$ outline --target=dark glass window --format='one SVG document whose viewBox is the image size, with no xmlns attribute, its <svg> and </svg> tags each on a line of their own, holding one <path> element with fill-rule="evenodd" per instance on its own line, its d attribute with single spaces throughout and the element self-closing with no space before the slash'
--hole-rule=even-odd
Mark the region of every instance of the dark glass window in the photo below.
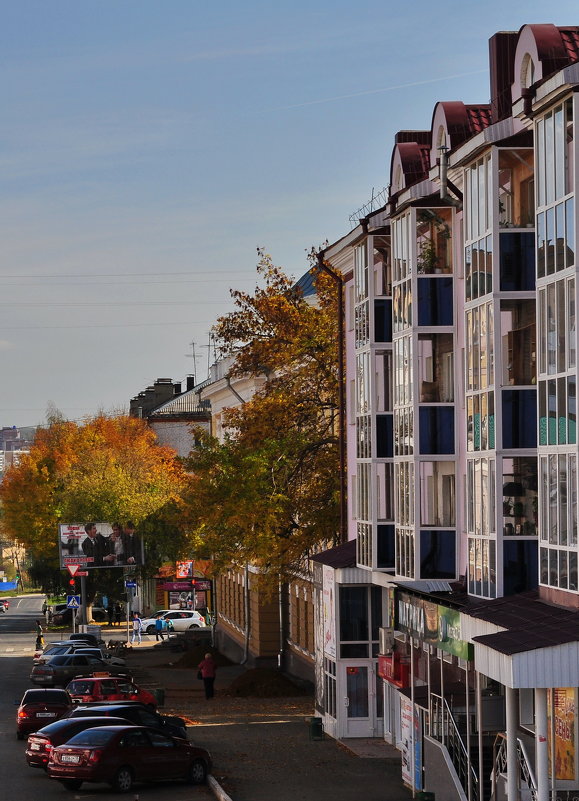
<svg viewBox="0 0 579 801">
<path fill-rule="evenodd" d="M 517 233 L 500 233 L 500 287 L 501 291 L 535 290 L 535 235 L 531 232 L 521 232 Z"/>
<path fill-rule="evenodd" d="M 394 525 L 379 524 L 377 527 L 377 567 L 383 569 L 395 567 L 395 529 Z"/>
<path fill-rule="evenodd" d="M 376 415 L 377 458 L 384 458 L 393 457 L 393 416 L 390 414 L 386 415 Z"/>
<path fill-rule="evenodd" d="M 537 401 L 536 390 L 530 389 L 528 390 L 503 390 L 502 395 L 503 429 L 503 448 L 537 448 Z"/>
<path fill-rule="evenodd" d="M 538 586 L 538 548 L 536 540 L 511 541 L 503 543 L 504 551 L 504 573 L 503 577 L 504 583 L 504 595 L 516 594 L 534 589 Z"/>
<path fill-rule="evenodd" d="M 420 454 L 454 454 L 454 408 L 430 406 L 424 406 L 419 409 L 419 422 Z"/>
<path fill-rule="evenodd" d="M 371 639 L 376 642 L 379 638 L 379 628 L 383 625 L 382 618 L 382 588 L 378 586 L 373 586 L 370 588 L 371 610 Z"/>
<path fill-rule="evenodd" d="M 448 326 L 453 325 L 453 280 L 451 276 L 446 277 L 418 277 L 418 326 L 431 326 L 435 325 Z"/>
<path fill-rule="evenodd" d="M 376 342 L 392 342 L 392 300 L 378 299 L 374 301 L 374 338 Z"/>
<path fill-rule="evenodd" d="M 456 532 L 452 530 L 420 530 L 420 578 L 425 579 L 454 579 L 456 575 Z"/>
<path fill-rule="evenodd" d="M 340 639 L 343 641 L 367 641 L 369 628 L 368 615 L 367 587 L 339 587 L 340 609 Z"/>
</svg>

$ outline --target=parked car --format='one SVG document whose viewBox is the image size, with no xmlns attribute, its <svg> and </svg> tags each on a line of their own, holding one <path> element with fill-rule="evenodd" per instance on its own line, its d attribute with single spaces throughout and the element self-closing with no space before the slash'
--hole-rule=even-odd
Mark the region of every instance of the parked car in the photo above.
<svg viewBox="0 0 579 801">
<path fill-rule="evenodd" d="M 72 653 L 85 648 L 92 647 L 89 643 L 78 640 L 73 641 L 67 640 L 65 641 L 51 642 L 42 650 L 36 650 L 33 657 L 33 664 L 44 664 L 49 661 L 53 657 L 57 655 L 62 655 Z"/>
<path fill-rule="evenodd" d="M 92 647 L 81 647 L 75 649 L 75 653 L 86 654 L 90 654 L 103 659 L 107 664 L 121 667 L 126 666 L 126 660 L 120 657 L 114 656 L 111 654 L 98 648 Z"/>
<path fill-rule="evenodd" d="M 53 656 L 47 663 L 34 665 L 29 678 L 33 683 L 51 687 L 56 685 L 65 686 L 69 681 L 78 676 L 89 675 L 97 671 L 107 671 L 115 675 L 126 675 L 125 669 L 110 665 L 103 659 L 87 654 L 80 654 L 73 652 L 72 653 Z"/>
<path fill-rule="evenodd" d="M 105 675 L 73 679 L 66 688 L 73 701 L 84 702 L 120 701 L 129 700 L 134 700 L 156 709 L 157 703 L 155 696 L 130 680 L 123 677 L 116 677 L 106 673 Z"/>
<path fill-rule="evenodd" d="M 172 736 L 187 739 L 186 721 L 179 717 L 162 715 L 140 702 L 130 701 L 93 704 L 86 704 L 75 706 L 67 717 L 74 718 L 94 715 L 101 716 L 112 716 L 125 718 L 133 724 L 147 726 Z"/>
<path fill-rule="evenodd" d="M 71 697 L 65 689 L 29 689 L 24 694 L 16 714 L 16 731 L 17 739 L 22 740 L 28 733 L 37 731 L 48 723 L 56 720 L 68 714 L 72 709 L 73 704 Z"/>
<path fill-rule="evenodd" d="M 53 623 L 56 625 L 64 625 L 72 623 L 72 612 L 73 610 L 64 605 L 64 608 L 56 609 L 53 613 Z M 92 606 L 92 619 L 97 622 L 105 622 L 108 618 L 107 610 L 102 607 L 96 606 Z M 56 606 L 60 607 L 63 605 L 58 605 Z M 79 610 L 77 610 L 77 614 L 79 614 Z"/>
<path fill-rule="evenodd" d="M 173 610 L 162 615 L 162 619 L 167 622 L 171 621 L 174 631 L 179 632 L 185 631 L 189 629 L 201 628 L 206 626 L 205 620 L 201 614 L 194 610 Z M 148 634 L 155 634 L 155 623 L 156 617 L 143 619 L 142 624 L 143 630 Z"/>
<path fill-rule="evenodd" d="M 95 647 L 100 647 L 104 644 L 104 640 L 99 638 L 94 634 L 90 633 L 76 632 L 78 633 L 73 633 L 68 637 L 69 641 L 82 641 L 90 644 Z"/>
<path fill-rule="evenodd" d="M 51 778 L 58 779 L 67 789 L 76 790 L 85 782 L 106 782 L 119 792 L 128 792 L 135 782 L 183 780 L 196 784 L 204 783 L 211 768 L 211 758 L 209 752 L 182 740 L 145 727 L 123 726 L 90 728 L 74 736 L 66 743 L 52 749 L 48 766 L 48 773 Z"/>
<path fill-rule="evenodd" d="M 28 736 L 27 749 L 25 753 L 27 762 L 32 767 L 38 767 L 46 769 L 52 748 L 68 741 L 71 737 L 88 728 L 115 725 L 127 725 L 127 720 L 120 718 L 87 717 L 75 719 L 63 718 L 47 725 Z"/>
</svg>

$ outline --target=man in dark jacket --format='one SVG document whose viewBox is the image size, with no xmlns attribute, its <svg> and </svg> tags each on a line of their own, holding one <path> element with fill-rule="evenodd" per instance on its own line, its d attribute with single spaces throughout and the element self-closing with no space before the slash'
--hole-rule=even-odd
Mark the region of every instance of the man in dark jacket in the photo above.
<svg viewBox="0 0 579 801">
<path fill-rule="evenodd" d="M 89 567 L 96 567 L 105 565 L 111 561 L 108 540 L 101 534 L 97 532 L 96 526 L 93 522 L 85 524 L 85 531 L 87 536 L 82 543 L 82 549 L 85 555 L 92 558 L 93 561 L 88 564 Z"/>
<path fill-rule="evenodd" d="M 134 525 L 130 520 L 125 525 L 122 537 L 124 558 L 127 565 L 142 564 L 142 544 L 140 539 L 136 534 Z"/>
</svg>

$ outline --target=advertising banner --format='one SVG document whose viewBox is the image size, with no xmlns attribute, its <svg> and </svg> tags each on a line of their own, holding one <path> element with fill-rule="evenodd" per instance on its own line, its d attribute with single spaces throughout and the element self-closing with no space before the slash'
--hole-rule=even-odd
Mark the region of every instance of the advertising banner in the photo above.
<svg viewBox="0 0 579 801">
<path fill-rule="evenodd" d="M 324 565 L 323 568 L 323 634 L 324 652 L 326 656 L 336 659 L 335 607 L 335 588 L 334 571 L 331 567 Z"/>
<path fill-rule="evenodd" d="M 143 543 L 130 521 L 123 526 L 116 523 L 92 522 L 61 524 L 59 528 L 59 548 L 61 568 L 65 569 L 70 565 L 81 565 L 84 569 L 138 566 L 144 563 Z"/>
<path fill-rule="evenodd" d="M 566 781 L 575 781 L 576 777 L 575 760 L 575 688 L 557 688 L 548 692 L 548 715 L 549 719 L 548 734 L 549 748 L 548 746 L 549 763 L 551 763 L 552 746 L 551 741 L 551 731 L 554 731 L 555 776 L 557 780 Z"/>
</svg>

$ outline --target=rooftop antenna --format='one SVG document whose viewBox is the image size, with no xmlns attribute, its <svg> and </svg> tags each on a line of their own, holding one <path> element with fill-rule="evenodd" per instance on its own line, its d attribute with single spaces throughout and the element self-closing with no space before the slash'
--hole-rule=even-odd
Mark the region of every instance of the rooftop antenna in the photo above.
<svg viewBox="0 0 579 801">
<path fill-rule="evenodd" d="M 195 348 L 196 344 L 193 340 L 189 343 L 192 350 L 192 353 L 185 354 L 187 358 L 192 358 L 194 361 L 193 375 L 197 373 L 196 367 L 196 363 L 197 359 L 201 358 L 201 356 L 197 354 Z"/>
<path fill-rule="evenodd" d="M 217 360 L 216 339 L 215 335 L 211 332 L 209 332 L 208 337 L 208 344 L 201 346 L 207 348 L 207 377 L 209 377 L 211 358 L 211 349 L 213 349 L 213 358 L 214 364 Z"/>
</svg>

